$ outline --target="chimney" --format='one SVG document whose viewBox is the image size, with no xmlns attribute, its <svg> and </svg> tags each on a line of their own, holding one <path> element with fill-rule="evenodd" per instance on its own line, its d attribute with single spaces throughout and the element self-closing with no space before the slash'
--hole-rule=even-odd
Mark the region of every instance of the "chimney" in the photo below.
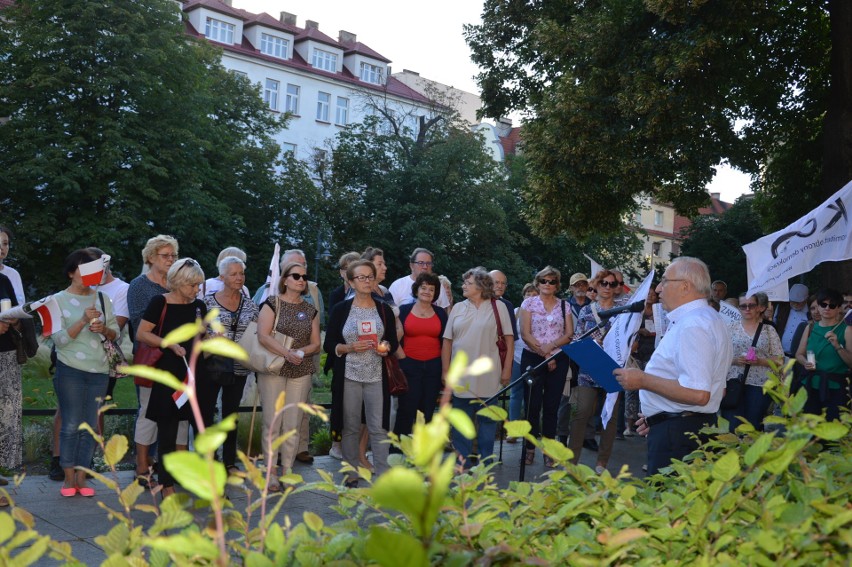
<svg viewBox="0 0 852 567">
<path fill-rule="evenodd" d="M 314 29 L 319 30 L 319 23 L 315 21 L 310 20 L 306 20 L 305 23 L 305 29 Z"/>
<path fill-rule="evenodd" d="M 288 12 L 282 11 L 279 19 L 282 24 L 284 24 L 293 26 L 297 26 L 297 15 Z"/>
<path fill-rule="evenodd" d="M 720 193 L 718 192 L 712 192 L 714 193 L 710 193 L 711 198 L 713 199 L 720 200 Z"/>
<path fill-rule="evenodd" d="M 497 119 L 497 123 L 496 128 L 498 136 L 502 138 L 507 136 L 511 133 L 512 127 L 512 121 L 510 118 L 502 117 Z"/>
<path fill-rule="evenodd" d="M 356 34 L 344 30 L 340 30 L 338 40 L 341 43 L 347 43 L 345 44 L 353 43 L 353 44 L 357 42 L 357 38 Z"/>
</svg>

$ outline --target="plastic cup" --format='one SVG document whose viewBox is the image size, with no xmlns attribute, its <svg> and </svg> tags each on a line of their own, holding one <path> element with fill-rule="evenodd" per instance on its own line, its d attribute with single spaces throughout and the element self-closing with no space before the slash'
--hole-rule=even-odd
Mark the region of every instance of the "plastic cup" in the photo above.
<svg viewBox="0 0 852 567">
<path fill-rule="evenodd" d="M 813 351 L 808 350 L 806 354 L 807 362 L 810 364 L 814 364 L 815 366 L 815 355 L 814 351 Z"/>
</svg>

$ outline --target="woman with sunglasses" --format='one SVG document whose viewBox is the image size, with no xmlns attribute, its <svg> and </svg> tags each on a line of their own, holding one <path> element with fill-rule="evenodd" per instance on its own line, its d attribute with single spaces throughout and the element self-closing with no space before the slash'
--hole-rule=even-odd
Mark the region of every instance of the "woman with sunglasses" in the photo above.
<svg viewBox="0 0 852 567">
<path fill-rule="evenodd" d="M 535 284 L 538 294 L 523 300 L 518 312 L 521 337 L 525 344 L 520 363 L 521 368 L 538 366 L 547 358 L 560 352 L 562 346 L 572 342 L 574 324 L 570 304 L 556 295 L 560 288 L 561 273 L 556 269 L 548 265 L 536 275 Z M 529 403 L 528 418 L 531 425 L 531 435 L 556 438 L 557 414 L 570 364 L 568 357 L 562 354 L 549 361 L 545 369 L 539 372 L 533 385 L 525 385 L 525 398 Z M 535 446 L 527 442 L 523 458 L 526 464 L 532 464 L 535 456 Z M 543 461 L 547 467 L 554 467 L 554 460 L 546 454 Z"/>
<path fill-rule="evenodd" d="M 388 467 L 387 461 L 389 446 L 386 442 L 389 426 L 390 400 L 386 367 L 382 357 L 394 355 L 398 347 L 394 312 L 388 305 L 374 299 L 372 293 L 377 274 L 376 266 L 368 260 L 359 260 L 349 264 L 346 274 L 355 296 L 336 305 L 330 316 L 323 349 L 333 358 L 332 406 L 332 433 L 342 430 L 342 447 L 345 461 L 355 468 L 359 463 L 359 437 L 361 426 L 362 408 L 366 420 L 373 452 L 375 472 L 381 475 Z M 349 472 L 345 481 L 346 487 L 357 487 L 359 480 L 358 472 Z"/>
<path fill-rule="evenodd" d="M 839 408 L 850 406 L 849 389 L 849 370 L 852 366 L 852 354 L 846 345 L 852 346 L 852 328 L 844 320 L 844 314 L 841 309 L 844 297 L 835 289 L 823 289 L 818 292 L 816 297 L 819 308 L 820 320 L 809 329 L 805 329 L 796 354 L 797 361 L 802 364 L 807 372 L 804 382 L 808 395 L 804 410 L 809 413 L 820 414 L 824 408 L 828 420 L 839 420 Z"/>
<path fill-rule="evenodd" d="M 772 364 L 779 365 L 783 364 L 783 350 L 780 338 L 773 327 L 763 322 L 768 300 L 765 294 L 757 294 L 748 296 L 744 293 L 739 295 L 738 306 L 742 320 L 731 322 L 728 327 L 733 346 L 733 359 L 727 377 L 728 381 L 738 379 L 746 372 L 745 386 L 737 408 L 721 410 L 721 414 L 729 422 L 731 433 L 743 422 L 741 416 L 756 429 L 761 430 L 763 421 L 772 399 L 763 392 L 763 385 L 767 380 Z M 754 342 L 758 332 L 756 345 Z"/>
<path fill-rule="evenodd" d="M 207 310 L 204 302 L 196 298 L 205 279 L 203 271 L 197 262 L 189 257 L 174 262 L 168 270 L 166 278 L 169 291 L 152 299 L 142 317 L 137 333 L 137 340 L 151 347 L 162 349 L 162 354 L 155 367 L 169 372 L 182 381 L 188 376 L 188 366 L 195 336 L 179 344 L 162 347 L 163 337 L 179 327 L 205 317 Z M 193 418 L 191 406 L 186 402 L 179 408 L 173 398 L 174 390 L 164 385 L 155 382 L 151 388 L 145 418 L 156 423 L 158 447 L 161 464 L 164 456 L 177 449 L 178 431 L 182 421 L 189 421 L 189 425 L 198 430 L 198 425 Z M 204 424 L 212 424 L 214 400 L 211 391 L 211 386 L 204 371 L 200 357 L 195 369 L 195 386 Z M 174 493 L 174 479 L 164 467 L 159 466 L 158 479 L 163 488 L 163 497 Z"/>
<path fill-rule="evenodd" d="M 571 396 L 575 402 L 575 409 L 572 415 L 570 425 L 569 447 L 574 455 L 572 462 L 577 465 L 581 454 L 587 425 L 596 413 L 599 397 L 603 395 L 603 390 L 581 366 L 577 387 L 572 390 Z M 592 329 L 599 323 L 597 312 L 625 305 L 630 298 L 623 297 L 617 301 L 614 296 L 616 289 L 624 284 L 619 284 L 616 274 L 604 268 L 596 274 L 593 281 L 598 294 L 596 301 L 582 308 L 575 327 L 574 337 L 578 337 Z M 620 404 L 616 402 L 612 415 L 601 437 L 595 471 L 601 475 L 606 468 L 611 454 L 618 427 L 617 418 Z M 591 336 L 601 344 L 606 333 L 612 324 L 613 318 L 609 318 L 602 330 L 596 330 Z"/>
<path fill-rule="evenodd" d="M 304 412 L 294 404 L 307 403 L 311 385 L 311 376 L 314 371 L 314 356 L 320 349 L 320 328 L 318 310 L 303 299 L 308 283 L 306 269 L 301 263 L 291 262 L 282 267 L 278 288 L 278 294 L 270 296 L 262 305 L 258 319 L 258 339 L 262 347 L 275 354 L 284 357 L 285 361 L 278 374 L 259 374 L 257 378 L 263 413 L 263 435 L 262 440 L 267 466 L 276 468 L 268 487 L 270 492 L 279 492 L 281 488 L 279 483 L 276 465 L 279 459 L 285 473 L 292 469 L 299 444 L 299 429 Z M 292 406 L 276 417 L 275 404 L 282 391 L 286 396 L 286 403 Z M 292 339 L 292 343 L 286 346 L 273 338 L 273 330 L 283 334 Z M 269 444 L 289 432 L 295 432 L 273 452 Z"/>
</svg>

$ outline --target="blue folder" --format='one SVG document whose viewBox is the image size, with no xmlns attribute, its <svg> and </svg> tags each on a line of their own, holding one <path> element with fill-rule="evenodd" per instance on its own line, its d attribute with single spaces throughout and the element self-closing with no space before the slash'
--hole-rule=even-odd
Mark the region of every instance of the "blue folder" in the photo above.
<svg viewBox="0 0 852 567">
<path fill-rule="evenodd" d="M 609 393 L 620 392 L 624 390 L 612 374 L 615 369 L 620 367 L 613 358 L 606 353 L 601 346 L 590 337 L 574 342 L 562 347 L 563 351 L 580 366 L 582 372 L 591 376 L 597 384 Z"/>
</svg>

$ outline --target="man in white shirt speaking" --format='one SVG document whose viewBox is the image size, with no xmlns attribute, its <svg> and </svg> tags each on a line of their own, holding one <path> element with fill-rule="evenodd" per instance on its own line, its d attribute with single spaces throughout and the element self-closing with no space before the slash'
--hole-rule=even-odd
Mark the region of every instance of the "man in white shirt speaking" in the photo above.
<svg viewBox="0 0 852 567">
<path fill-rule="evenodd" d="M 656 290 L 671 322 L 668 330 L 643 371 L 637 368 L 614 370 L 615 377 L 625 390 L 639 390 L 641 406 L 644 417 L 637 421 L 639 432 L 648 435 L 648 474 L 654 474 L 674 460 L 683 458 L 697 447 L 697 442 L 688 434 L 698 432 L 704 425 L 715 423 L 718 409 L 724 392 L 726 375 L 732 361 L 732 343 L 722 317 L 706 302 L 711 293 L 708 267 L 699 259 L 688 257 L 679 257 L 670 264 Z"/>
</svg>

